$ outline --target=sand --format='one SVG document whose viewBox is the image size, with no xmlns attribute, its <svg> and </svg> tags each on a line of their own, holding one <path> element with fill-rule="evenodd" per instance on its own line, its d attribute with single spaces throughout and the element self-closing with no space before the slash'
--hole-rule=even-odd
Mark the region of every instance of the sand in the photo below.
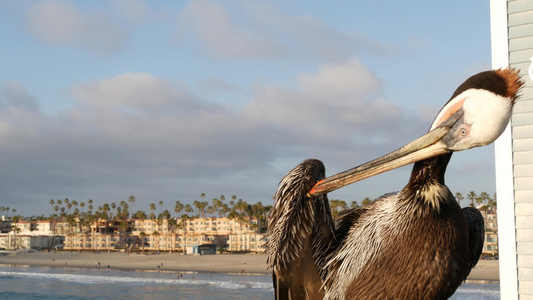
<svg viewBox="0 0 533 300">
<path fill-rule="evenodd" d="M 43 252 L 35 252 L 31 253 L 0 255 L 0 264 L 7 265 L 25 265 L 32 266 L 67 267 L 96 268 L 96 263 L 100 262 L 100 268 L 106 269 L 108 265 L 112 269 L 147 270 L 157 271 L 159 266 L 161 271 L 184 272 L 194 271 L 205 272 L 216 272 L 257 274 L 268 273 L 265 255 L 257 254 L 222 254 L 201 256 L 197 255 L 183 255 L 176 253 L 149 254 L 101 253 L 53 252 L 49 253 Z M 499 266 L 497 260 L 480 260 L 469 276 L 468 281 L 499 281 Z"/>
</svg>

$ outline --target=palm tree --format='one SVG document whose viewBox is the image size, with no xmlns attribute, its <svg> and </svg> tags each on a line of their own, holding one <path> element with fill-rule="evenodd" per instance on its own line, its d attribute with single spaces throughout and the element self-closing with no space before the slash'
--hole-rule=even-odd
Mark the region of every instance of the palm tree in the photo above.
<svg viewBox="0 0 533 300">
<path fill-rule="evenodd" d="M 126 247 L 125 241 L 126 233 L 128 227 L 128 223 L 124 220 L 120 222 L 119 229 L 119 239 L 121 246 L 122 249 L 125 249 Z"/>
<path fill-rule="evenodd" d="M 195 207 L 197 214 L 198 217 L 199 215 L 199 208 L 200 202 L 196 200 L 193 202 L 193 206 Z"/>
<path fill-rule="evenodd" d="M 162 206 L 164 202 L 163 201 L 159 201 L 160 209 L 160 213 L 162 213 Z"/>
<path fill-rule="evenodd" d="M 181 202 L 177 201 L 176 201 L 174 209 L 175 212 L 179 215 L 184 208 L 184 206 Z"/>
<path fill-rule="evenodd" d="M 145 239 L 146 233 L 143 231 L 142 230 L 139 234 L 141 238 L 141 245 L 143 253 L 144 251 L 144 246 L 145 242 L 144 237 Z"/>
<path fill-rule="evenodd" d="M 194 211 L 190 204 L 186 204 L 184 209 L 186 213 L 190 213 L 194 212 Z"/>
<path fill-rule="evenodd" d="M 154 235 L 156 240 L 157 245 L 157 249 L 159 252 L 159 237 L 160 235 L 158 231 L 155 231 L 151 234 Z"/>
<path fill-rule="evenodd" d="M 468 198 L 471 202 L 470 206 L 473 207 L 474 207 L 474 201 L 477 195 L 476 194 L 474 191 L 470 191 L 467 196 L 467 200 Z"/>
<path fill-rule="evenodd" d="M 219 213 L 219 208 L 220 208 L 222 203 L 219 199 L 215 198 L 213 198 L 212 201 L 212 206 L 213 212 L 215 215 L 218 211 Z M 220 213 L 219 216 L 220 218 Z"/>
<path fill-rule="evenodd" d="M 136 200 L 135 196 L 131 195 L 128 200 L 128 201 L 130 204 L 130 216 L 132 216 L 133 204 Z"/>
<path fill-rule="evenodd" d="M 75 209 L 75 215 L 76 213 L 76 207 L 78 206 L 78 202 L 76 200 L 72 200 L 71 203 L 72 205 Z"/>
<path fill-rule="evenodd" d="M 166 242 L 168 246 L 168 232 L 171 232 L 173 238 L 171 240 L 171 246 L 170 250 L 173 251 L 175 251 L 175 233 L 174 235 L 175 230 L 177 227 L 178 226 L 177 221 L 175 218 L 168 218 L 167 221 L 168 230 L 166 232 L 166 237 L 167 241 Z M 167 245 L 167 250 L 169 250 L 168 247 Z"/>
<path fill-rule="evenodd" d="M 16 250 L 17 248 L 17 233 L 20 233 L 21 229 L 16 225 L 18 221 L 18 218 L 14 217 L 13 218 L 13 225 L 11 225 L 11 229 L 13 232 L 14 237 L 13 240 L 13 250 Z"/>
<path fill-rule="evenodd" d="M 151 203 L 149 207 L 150 210 L 152 211 L 150 217 L 151 219 L 155 219 L 155 214 L 152 212 L 155 211 L 156 207 L 155 203 Z"/>
<path fill-rule="evenodd" d="M 55 202 L 52 198 L 49 202 L 52 208 L 52 210 L 54 210 L 54 206 Z M 4 209 L 4 207 L 2 207 L 2 212 Z"/>
<path fill-rule="evenodd" d="M 480 197 L 482 199 L 482 203 L 485 204 L 487 204 L 489 199 L 490 199 L 490 198 L 489 194 L 485 192 L 481 192 Z"/>
<path fill-rule="evenodd" d="M 365 197 L 362 201 L 362 206 L 365 206 L 371 203 L 372 203 L 372 201 L 369 197 Z"/>
<path fill-rule="evenodd" d="M 208 202 L 198 202 L 197 205 L 199 212 L 200 213 L 202 218 L 205 218 L 205 209 L 208 204 Z"/>
<path fill-rule="evenodd" d="M 145 212 L 140 210 L 139 210 L 131 216 L 133 218 L 143 220 L 147 218 L 147 216 Z"/>
<path fill-rule="evenodd" d="M 181 226 L 183 226 L 185 239 L 183 242 L 183 254 L 185 254 L 186 253 L 187 237 L 188 239 L 187 232 L 189 216 L 187 214 L 183 214 L 181 217 Z M 192 209 L 188 203 L 186 206 L 186 212 L 187 210 L 187 205 L 192 212 Z"/>
<path fill-rule="evenodd" d="M 114 216 L 117 217 L 117 209 L 116 211 L 117 206 L 116 203 L 112 202 L 111 205 L 111 207 L 114 211 Z"/>
<path fill-rule="evenodd" d="M 456 191 L 455 197 L 458 202 L 459 206 L 460 204 L 460 203 L 464 198 L 465 197 L 461 194 L 463 193 L 457 192 Z"/>
</svg>

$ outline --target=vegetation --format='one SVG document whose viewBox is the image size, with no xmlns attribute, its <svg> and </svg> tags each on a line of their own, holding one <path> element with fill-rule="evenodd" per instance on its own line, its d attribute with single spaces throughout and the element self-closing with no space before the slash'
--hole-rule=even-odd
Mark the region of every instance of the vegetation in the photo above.
<svg viewBox="0 0 533 300">
<path fill-rule="evenodd" d="M 80 226 L 100 219 L 112 221 L 124 221 L 130 218 L 159 220 L 166 219 L 173 220 L 176 229 L 183 229 L 188 219 L 200 217 L 226 217 L 235 219 L 243 225 L 250 217 L 255 217 L 262 221 L 261 232 L 266 232 L 266 219 L 273 205 L 265 205 L 261 202 L 250 204 L 234 195 L 230 197 L 228 201 L 224 195 L 214 198 L 210 201 L 206 201 L 206 193 L 200 193 L 201 201 L 195 200 L 190 204 L 185 204 L 179 201 L 175 201 L 172 211 L 164 209 L 164 200 L 148 204 L 149 214 L 142 210 L 133 211 L 133 205 L 136 201 L 135 196 L 131 196 L 125 201 L 106 203 L 97 206 L 91 198 L 86 202 L 80 202 L 66 198 L 57 200 L 51 199 L 49 202 L 52 212 L 49 217 L 41 216 L 24 217 L 16 214 L 17 210 L 9 207 L 0 206 L 0 212 L 13 221 L 26 220 L 52 220 L 65 221 L 72 224 L 76 224 L 76 218 L 80 221 Z M 471 190 L 466 196 L 459 192 L 454 195 L 460 205 L 465 206 L 463 200 L 469 201 L 468 205 L 478 207 L 482 210 L 496 209 L 496 193 L 492 197 L 486 192 L 477 193 Z M 343 210 L 367 205 L 378 199 L 362 198 L 360 206 L 357 201 L 350 201 L 349 205 L 345 200 L 331 199 L 330 204 L 333 217 L 336 219 Z"/>
</svg>

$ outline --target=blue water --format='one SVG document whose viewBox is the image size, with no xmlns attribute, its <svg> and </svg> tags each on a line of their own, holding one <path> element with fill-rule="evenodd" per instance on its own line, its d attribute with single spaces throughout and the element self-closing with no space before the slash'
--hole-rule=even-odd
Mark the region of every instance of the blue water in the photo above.
<svg viewBox="0 0 533 300">
<path fill-rule="evenodd" d="M 86 299 L 213 299 L 273 299 L 273 292 L 270 276 L 266 275 L 251 275 L 210 273 L 183 273 L 183 279 L 176 279 L 176 273 L 143 272 L 70 268 L 9 267 L 0 267 L 0 299 L 73 299 L 77 300 Z M 463 284 L 451 299 L 499 299 L 499 284 Z"/>
</svg>

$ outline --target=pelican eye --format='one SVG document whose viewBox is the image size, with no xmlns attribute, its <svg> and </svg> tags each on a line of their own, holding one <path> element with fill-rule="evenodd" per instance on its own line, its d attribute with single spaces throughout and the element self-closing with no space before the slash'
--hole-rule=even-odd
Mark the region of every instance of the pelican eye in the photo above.
<svg viewBox="0 0 533 300">
<path fill-rule="evenodd" d="M 467 136 L 468 132 L 466 129 L 467 128 L 463 128 L 460 130 L 460 134 L 463 136 Z"/>
</svg>

